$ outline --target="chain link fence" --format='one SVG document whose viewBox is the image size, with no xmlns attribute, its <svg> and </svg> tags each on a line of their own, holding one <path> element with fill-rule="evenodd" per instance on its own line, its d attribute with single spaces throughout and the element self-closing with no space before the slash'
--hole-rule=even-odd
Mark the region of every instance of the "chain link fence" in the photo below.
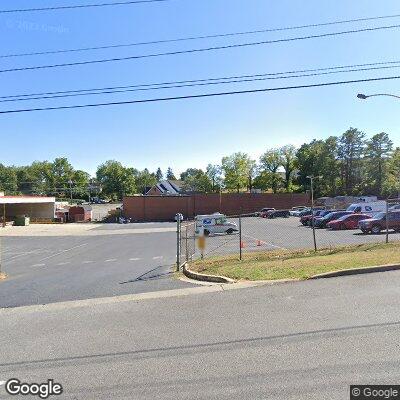
<svg viewBox="0 0 400 400">
<path fill-rule="evenodd" d="M 195 259 L 202 258 L 232 256 L 241 259 L 246 253 L 261 251 L 278 251 L 315 250 L 373 243 L 388 243 L 400 240 L 400 197 L 379 202 L 373 209 L 366 202 L 362 209 L 349 210 L 327 209 L 323 208 L 305 209 L 301 212 L 290 210 L 272 210 L 268 212 L 227 216 L 221 214 L 209 215 L 207 220 L 209 224 L 204 226 L 205 246 L 203 250 L 198 249 L 196 237 L 202 234 L 199 221 L 181 222 L 180 247 L 181 251 L 180 264 Z"/>
<path fill-rule="evenodd" d="M 196 252 L 196 225 L 195 221 L 181 221 L 178 217 L 177 226 L 177 268 L 178 270 L 186 263 L 193 260 Z"/>
</svg>

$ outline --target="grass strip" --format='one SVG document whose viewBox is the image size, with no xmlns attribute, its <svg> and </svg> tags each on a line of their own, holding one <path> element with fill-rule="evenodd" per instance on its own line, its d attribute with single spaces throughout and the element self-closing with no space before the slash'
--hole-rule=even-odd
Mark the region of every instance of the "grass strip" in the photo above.
<svg viewBox="0 0 400 400">
<path fill-rule="evenodd" d="M 246 253 L 241 262 L 236 255 L 213 257 L 196 261 L 190 264 L 191 269 L 198 272 L 215 275 L 222 275 L 237 280 L 266 280 L 289 279 L 307 279 L 314 275 L 332 271 L 365 267 L 379 265 L 400 263 L 400 243 L 394 243 L 365 244 L 322 249 L 315 252 L 311 250 L 298 250 L 294 251 L 280 250 Z"/>
</svg>

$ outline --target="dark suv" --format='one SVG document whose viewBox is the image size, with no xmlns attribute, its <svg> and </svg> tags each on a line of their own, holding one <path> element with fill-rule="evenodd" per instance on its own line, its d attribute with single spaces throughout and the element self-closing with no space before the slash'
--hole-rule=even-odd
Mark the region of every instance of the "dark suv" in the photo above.
<svg viewBox="0 0 400 400">
<path fill-rule="evenodd" d="M 380 212 L 373 216 L 373 218 L 367 220 L 363 220 L 359 222 L 358 226 L 363 233 L 368 233 L 379 234 L 382 230 L 386 230 L 386 212 Z M 398 211 L 388 212 L 388 228 L 397 232 L 400 232 L 400 210 Z"/>
</svg>

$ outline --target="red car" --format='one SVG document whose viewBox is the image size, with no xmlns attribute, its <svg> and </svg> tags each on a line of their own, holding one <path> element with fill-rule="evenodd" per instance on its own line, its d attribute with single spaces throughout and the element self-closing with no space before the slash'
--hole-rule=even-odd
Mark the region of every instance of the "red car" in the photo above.
<svg viewBox="0 0 400 400">
<path fill-rule="evenodd" d="M 349 215 L 345 215 L 338 219 L 332 221 L 327 224 L 327 227 L 332 229 L 334 230 L 338 229 L 340 230 L 353 229 L 357 229 L 359 221 L 369 219 L 371 218 L 371 216 L 364 214 L 351 214 Z"/>
</svg>

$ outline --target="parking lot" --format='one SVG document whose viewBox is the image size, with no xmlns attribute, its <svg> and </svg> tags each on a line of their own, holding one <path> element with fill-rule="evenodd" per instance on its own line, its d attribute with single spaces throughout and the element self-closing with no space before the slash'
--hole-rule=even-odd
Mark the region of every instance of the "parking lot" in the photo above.
<svg viewBox="0 0 400 400">
<path fill-rule="evenodd" d="M 159 224 L 131 224 L 127 225 L 109 224 L 96 224 L 34 225 L 27 227 L 11 227 L 2 232 L 2 269 L 9 277 L 0 283 L 0 307 L 8 307 L 119 295 L 173 289 L 191 285 L 171 277 L 176 257 L 176 226 L 172 223 Z"/>
<path fill-rule="evenodd" d="M 242 252 L 251 251 L 281 249 L 309 249 L 314 248 L 312 229 L 301 225 L 297 217 L 269 219 L 254 217 L 243 217 L 241 222 L 242 224 Z M 385 242 L 385 231 L 378 235 L 365 235 L 359 230 L 338 230 L 316 229 L 316 239 L 318 248 L 381 242 Z M 214 235 L 207 238 L 205 254 L 207 256 L 228 254 L 231 253 L 238 253 L 240 243 L 239 234 L 232 235 Z M 390 232 L 389 237 L 389 241 L 400 240 L 400 233 Z M 239 227 L 239 220 L 233 217 L 230 221 L 235 222 Z"/>
<path fill-rule="evenodd" d="M 129 294 L 172 289 L 189 286 L 190 283 L 180 281 L 173 276 L 176 258 L 176 223 L 134 223 L 125 225 L 111 224 L 32 225 L 27 227 L 10 227 L 3 230 L 2 245 L 2 269 L 9 277 L 0 283 L 0 307 L 8 307 Z M 266 219 L 254 217 L 244 217 L 241 222 L 242 226 L 242 252 L 282 249 L 313 249 L 312 229 L 301 225 L 298 218 L 292 217 L 288 218 Z M 385 234 L 375 235 L 364 235 L 359 230 L 337 231 L 318 229 L 316 235 L 318 248 L 345 245 L 381 242 L 385 242 Z M 240 237 L 238 233 L 230 235 L 212 235 L 206 239 L 205 257 L 218 256 L 228 254 L 239 254 Z M 389 241 L 400 240 L 400 234 L 390 232 Z M 238 218 L 229 219 L 239 225 Z M 200 255 L 197 250 L 195 257 Z"/>
</svg>

